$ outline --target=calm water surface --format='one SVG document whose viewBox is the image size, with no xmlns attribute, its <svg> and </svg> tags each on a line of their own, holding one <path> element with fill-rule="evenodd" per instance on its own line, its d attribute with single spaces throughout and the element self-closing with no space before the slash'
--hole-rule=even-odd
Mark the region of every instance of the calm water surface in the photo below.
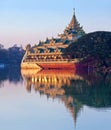
<svg viewBox="0 0 111 130">
<path fill-rule="evenodd" d="M 0 69 L 0 104 L 1 102 L 0 109 L 0 130 L 111 130 L 111 74 L 97 74 L 93 72 L 89 72 L 85 71 L 78 72 L 62 70 L 46 70 L 42 71 L 34 70 L 21 70 L 16 68 L 10 69 Z"/>
</svg>

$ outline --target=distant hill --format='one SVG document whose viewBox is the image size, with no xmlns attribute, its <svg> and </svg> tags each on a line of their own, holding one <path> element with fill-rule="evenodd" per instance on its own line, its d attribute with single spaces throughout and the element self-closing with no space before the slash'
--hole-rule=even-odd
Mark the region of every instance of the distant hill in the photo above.
<svg viewBox="0 0 111 130">
<path fill-rule="evenodd" d="M 91 66 L 100 70 L 103 69 L 108 70 L 110 68 L 111 70 L 111 32 L 99 31 L 100 32 L 95 32 L 87 34 L 79 39 L 78 40 L 77 42 L 73 43 L 67 48 L 66 47 L 65 54 L 66 55 L 70 55 L 72 59 L 73 58 L 83 58 L 83 59 L 82 63 L 85 64 L 89 64 Z"/>
</svg>

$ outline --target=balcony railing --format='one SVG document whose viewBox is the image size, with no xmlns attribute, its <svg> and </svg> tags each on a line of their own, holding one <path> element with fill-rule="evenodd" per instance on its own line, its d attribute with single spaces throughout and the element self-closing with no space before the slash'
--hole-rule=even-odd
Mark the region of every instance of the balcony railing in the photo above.
<svg viewBox="0 0 111 130">
<path fill-rule="evenodd" d="M 22 62 L 56 62 L 57 61 L 62 62 L 66 61 L 67 62 L 75 62 L 76 63 L 82 60 L 83 59 L 79 59 L 75 58 L 76 59 L 26 59 Z"/>
</svg>

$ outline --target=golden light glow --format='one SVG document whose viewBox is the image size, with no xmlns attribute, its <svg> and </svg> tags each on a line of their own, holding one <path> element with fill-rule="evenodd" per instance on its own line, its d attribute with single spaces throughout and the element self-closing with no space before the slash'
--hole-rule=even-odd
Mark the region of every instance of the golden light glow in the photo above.
<svg viewBox="0 0 111 130">
<path fill-rule="evenodd" d="M 61 87 L 64 86 L 69 86 L 69 88 L 71 84 L 71 80 L 75 80 L 82 79 L 80 80 L 84 79 L 78 75 L 74 74 L 72 71 L 68 70 L 69 71 L 63 70 L 44 70 L 39 72 L 39 71 L 37 72 L 32 70 L 28 71 L 29 70 L 25 71 L 26 70 L 22 71 L 24 70 L 20 71 L 22 72 L 22 76 L 26 79 L 28 92 L 30 90 L 31 90 L 30 88 L 33 83 L 33 85 L 36 91 L 39 91 L 49 95 L 53 97 L 55 97 L 57 95 L 63 95 L 65 92 L 63 88 Z"/>
</svg>

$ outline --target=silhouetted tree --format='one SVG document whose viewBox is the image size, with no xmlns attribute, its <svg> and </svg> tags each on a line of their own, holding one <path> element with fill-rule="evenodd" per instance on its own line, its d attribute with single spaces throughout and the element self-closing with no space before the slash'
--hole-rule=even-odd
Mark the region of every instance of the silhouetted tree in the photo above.
<svg viewBox="0 0 111 130">
<path fill-rule="evenodd" d="M 14 46 L 7 49 L 2 48 L 1 50 L 0 48 L 0 63 L 2 63 L 8 65 L 20 65 L 22 58 L 25 52 L 22 47 L 17 47 L 17 45 L 14 45 Z"/>
<path fill-rule="evenodd" d="M 101 66 L 105 66 L 106 68 L 110 66 L 111 66 L 111 32 L 93 32 L 95 33 L 90 33 L 80 38 L 77 42 L 73 43 L 67 48 L 66 47 L 65 53 L 66 55 L 70 55 L 72 59 L 73 58 L 83 58 L 87 63 L 89 59 L 93 59 L 93 63 L 95 63 L 95 61 L 101 64 Z"/>
</svg>

